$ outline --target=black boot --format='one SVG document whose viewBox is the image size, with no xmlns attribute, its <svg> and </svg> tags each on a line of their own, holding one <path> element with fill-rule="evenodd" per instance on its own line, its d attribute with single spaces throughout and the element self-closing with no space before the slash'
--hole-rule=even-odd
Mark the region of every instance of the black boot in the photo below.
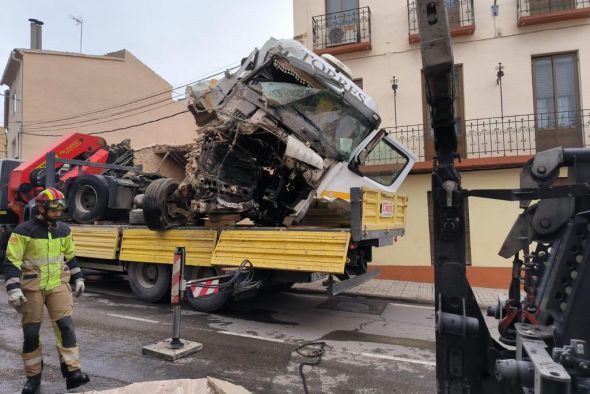
<svg viewBox="0 0 590 394">
<path fill-rule="evenodd" d="M 63 378 L 67 378 L 70 374 L 69 370 L 68 372 L 67 364 L 64 362 L 60 362 L 60 368 Z"/>
<path fill-rule="evenodd" d="M 73 389 L 88 383 L 90 380 L 89 376 L 87 374 L 83 373 L 78 369 L 70 372 L 68 377 L 66 379 L 66 386 L 67 390 Z"/>
<path fill-rule="evenodd" d="M 35 394 L 39 393 L 41 382 L 41 374 L 39 374 L 32 377 L 28 377 L 26 382 L 22 390 L 22 394 Z"/>
</svg>

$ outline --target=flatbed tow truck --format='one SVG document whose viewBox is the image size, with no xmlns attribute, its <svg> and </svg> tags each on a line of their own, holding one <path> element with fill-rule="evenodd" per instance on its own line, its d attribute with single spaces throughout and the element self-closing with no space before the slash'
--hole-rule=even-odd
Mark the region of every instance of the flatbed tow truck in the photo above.
<svg viewBox="0 0 590 394">
<path fill-rule="evenodd" d="M 273 228 L 249 226 L 239 226 L 217 230 L 203 227 L 188 227 L 158 231 L 151 230 L 144 226 L 122 225 L 71 225 L 81 267 L 127 273 L 131 288 L 140 299 L 151 302 L 164 298 L 169 294 L 170 277 L 174 251 L 179 246 L 186 248 L 185 280 L 205 279 L 188 287 L 188 301 L 196 310 L 207 312 L 218 310 L 233 298 L 246 297 L 255 294 L 262 286 L 284 288 L 296 282 L 308 282 L 325 279 L 329 294 L 334 295 L 372 279 L 379 274 L 379 269 L 368 272 L 367 265 L 371 258 L 371 247 L 391 245 L 396 237 L 404 235 L 406 217 L 407 197 L 368 189 L 355 188 L 351 190 L 352 208 L 349 217 L 340 219 L 338 223 L 347 226 L 331 228 L 304 225 L 287 228 Z M 249 279 L 244 272 L 232 286 L 224 286 L 243 264 L 245 259 L 251 263 Z"/>
<path fill-rule="evenodd" d="M 295 283 L 324 279 L 331 296 L 378 276 L 378 270 L 369 271 L 368 264 L 372 259 L 372 248 L 390 245 L 405 232 L 407 198 L 395 193 L 415 162 L 415 156 L 381 128 L 376 102 L 352 82 L 350 70 L 336 59 L 317 55 L 296 41 L 271 39 L 260 49 L 254 50 L 238 70 L 217 81 L 202 82 L 187 88 L 190 109 L 200 127 L 197 141 L 187 156 L 186 179 L 182 182 L 145 172 L 134 166 L 126 145 L 107 148 L 105 141 L 81 134 L 67 137 L 31 162 L 2 161 L 1 179 L 0 208 L 5 212 L 2 227 L 5 240 L 13 227 L 32 214 L 32 197 L 37 188 L 55 186 L 65 191 L 77 255 L 82 267 L 127 273 L 132 290 L 141 299 L 152 303 L 169 295 L 172 262 L 175 247 L 186 247 L 185 277 L 188 281 L 188 301 L 197 311 L 218 311 L 232 299 L 251 296 L 263 287 L 285 288 Z"/>
</svg>

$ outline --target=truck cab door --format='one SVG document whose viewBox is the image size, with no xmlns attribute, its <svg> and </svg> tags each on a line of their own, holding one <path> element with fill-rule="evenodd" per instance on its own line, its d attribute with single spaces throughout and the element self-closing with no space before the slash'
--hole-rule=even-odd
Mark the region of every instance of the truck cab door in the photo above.
<svg viewBox="0 0 590 394">
<path fill-rule="evenodd" d="M 349 199 L 350 187 L 367 187 L 388 192 L 395 192 L 408 175 L 416 160 L 415 155 L 408 149 L 391 136 L 387 130 L 382 129 L 375 132 L 355 149 L 348 163 L 340 163 L 332 167 L 318 188 L 318 197 Z"/>
</svg>

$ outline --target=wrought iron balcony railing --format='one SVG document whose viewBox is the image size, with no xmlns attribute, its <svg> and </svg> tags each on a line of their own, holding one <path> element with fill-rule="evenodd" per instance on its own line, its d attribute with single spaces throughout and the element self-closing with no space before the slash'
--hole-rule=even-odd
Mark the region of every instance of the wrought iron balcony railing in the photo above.
<svg viewBox="0 0 590 394">
<path fill-rule="evenodd" d="M 475 26 L 473 0 L 445 0 L 450 29 L 452 36 L 471 34 L 474 32 Z M 411 44 L 419 41 L 419 34 L 416 9 L 416 0 L 407 0 L 409 33 L 409 40 Z"/>
<path fill-rule="evenodd" d="M 524 26 L 558 21 L 570 19 L 590 17 L 590 0 L 518 0 L 517 7 L 518 26 Z"/>
<path fill-rule="evenodd" d="M 566 111 L 555 113 L 516 115 L 465 120 L 464 125 L 465 135 L 460 137 L 465 139 L 466 152 L 461 155 L 466 159 L 493 157 L 532 155 L 536 153 L 538 148 L 542 150 L 559 145 L 573 147 L 590 146 L 590 110 Z M 388 128 L 396 139 L 409 148 L 417 155 L 420 161 L 426 161 L 425 148 L 424 129 L 422 123 L 417 125 L 401 126 Z"/>
<path fill-rule="evenodd" d="M 366 50 L 371 48 L 371 16 L 369 6 L 312 17 L 313 46 L 314 51 L 327 53 L 336 52 L 335 47 L 339 47 L 340 53 L 342 53 L 343 46 L 348 46 L 347 52 L 351 52 L 359 50 Z"/>
</svg>

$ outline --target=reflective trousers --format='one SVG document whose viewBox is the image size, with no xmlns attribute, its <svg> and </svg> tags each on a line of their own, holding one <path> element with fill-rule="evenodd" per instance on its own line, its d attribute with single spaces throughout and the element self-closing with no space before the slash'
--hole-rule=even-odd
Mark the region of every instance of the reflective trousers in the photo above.
<svg viewBox="0 0 590 394">
<path fill-rule="evenodd" d="M 27 301 L 21 308 L 22 318 L 22 326 L 24 337 L 22 355 L 26 376 L 30 377 L 40 374 L 42 370 L 42 349 L 40 337 L 40 330 L 43 314 L 43 309 L 45 305 L 52 323 L 57 342 L 57 348 L 59 355 L 62 373 L 66 378 L 72 371 L 80 369 L 79 353 L 72 316 L 73 308 L 73 299 L 70 284 L 62 284 L 56 288 L 46 291 L 23 291 Z"/>
</svg>

